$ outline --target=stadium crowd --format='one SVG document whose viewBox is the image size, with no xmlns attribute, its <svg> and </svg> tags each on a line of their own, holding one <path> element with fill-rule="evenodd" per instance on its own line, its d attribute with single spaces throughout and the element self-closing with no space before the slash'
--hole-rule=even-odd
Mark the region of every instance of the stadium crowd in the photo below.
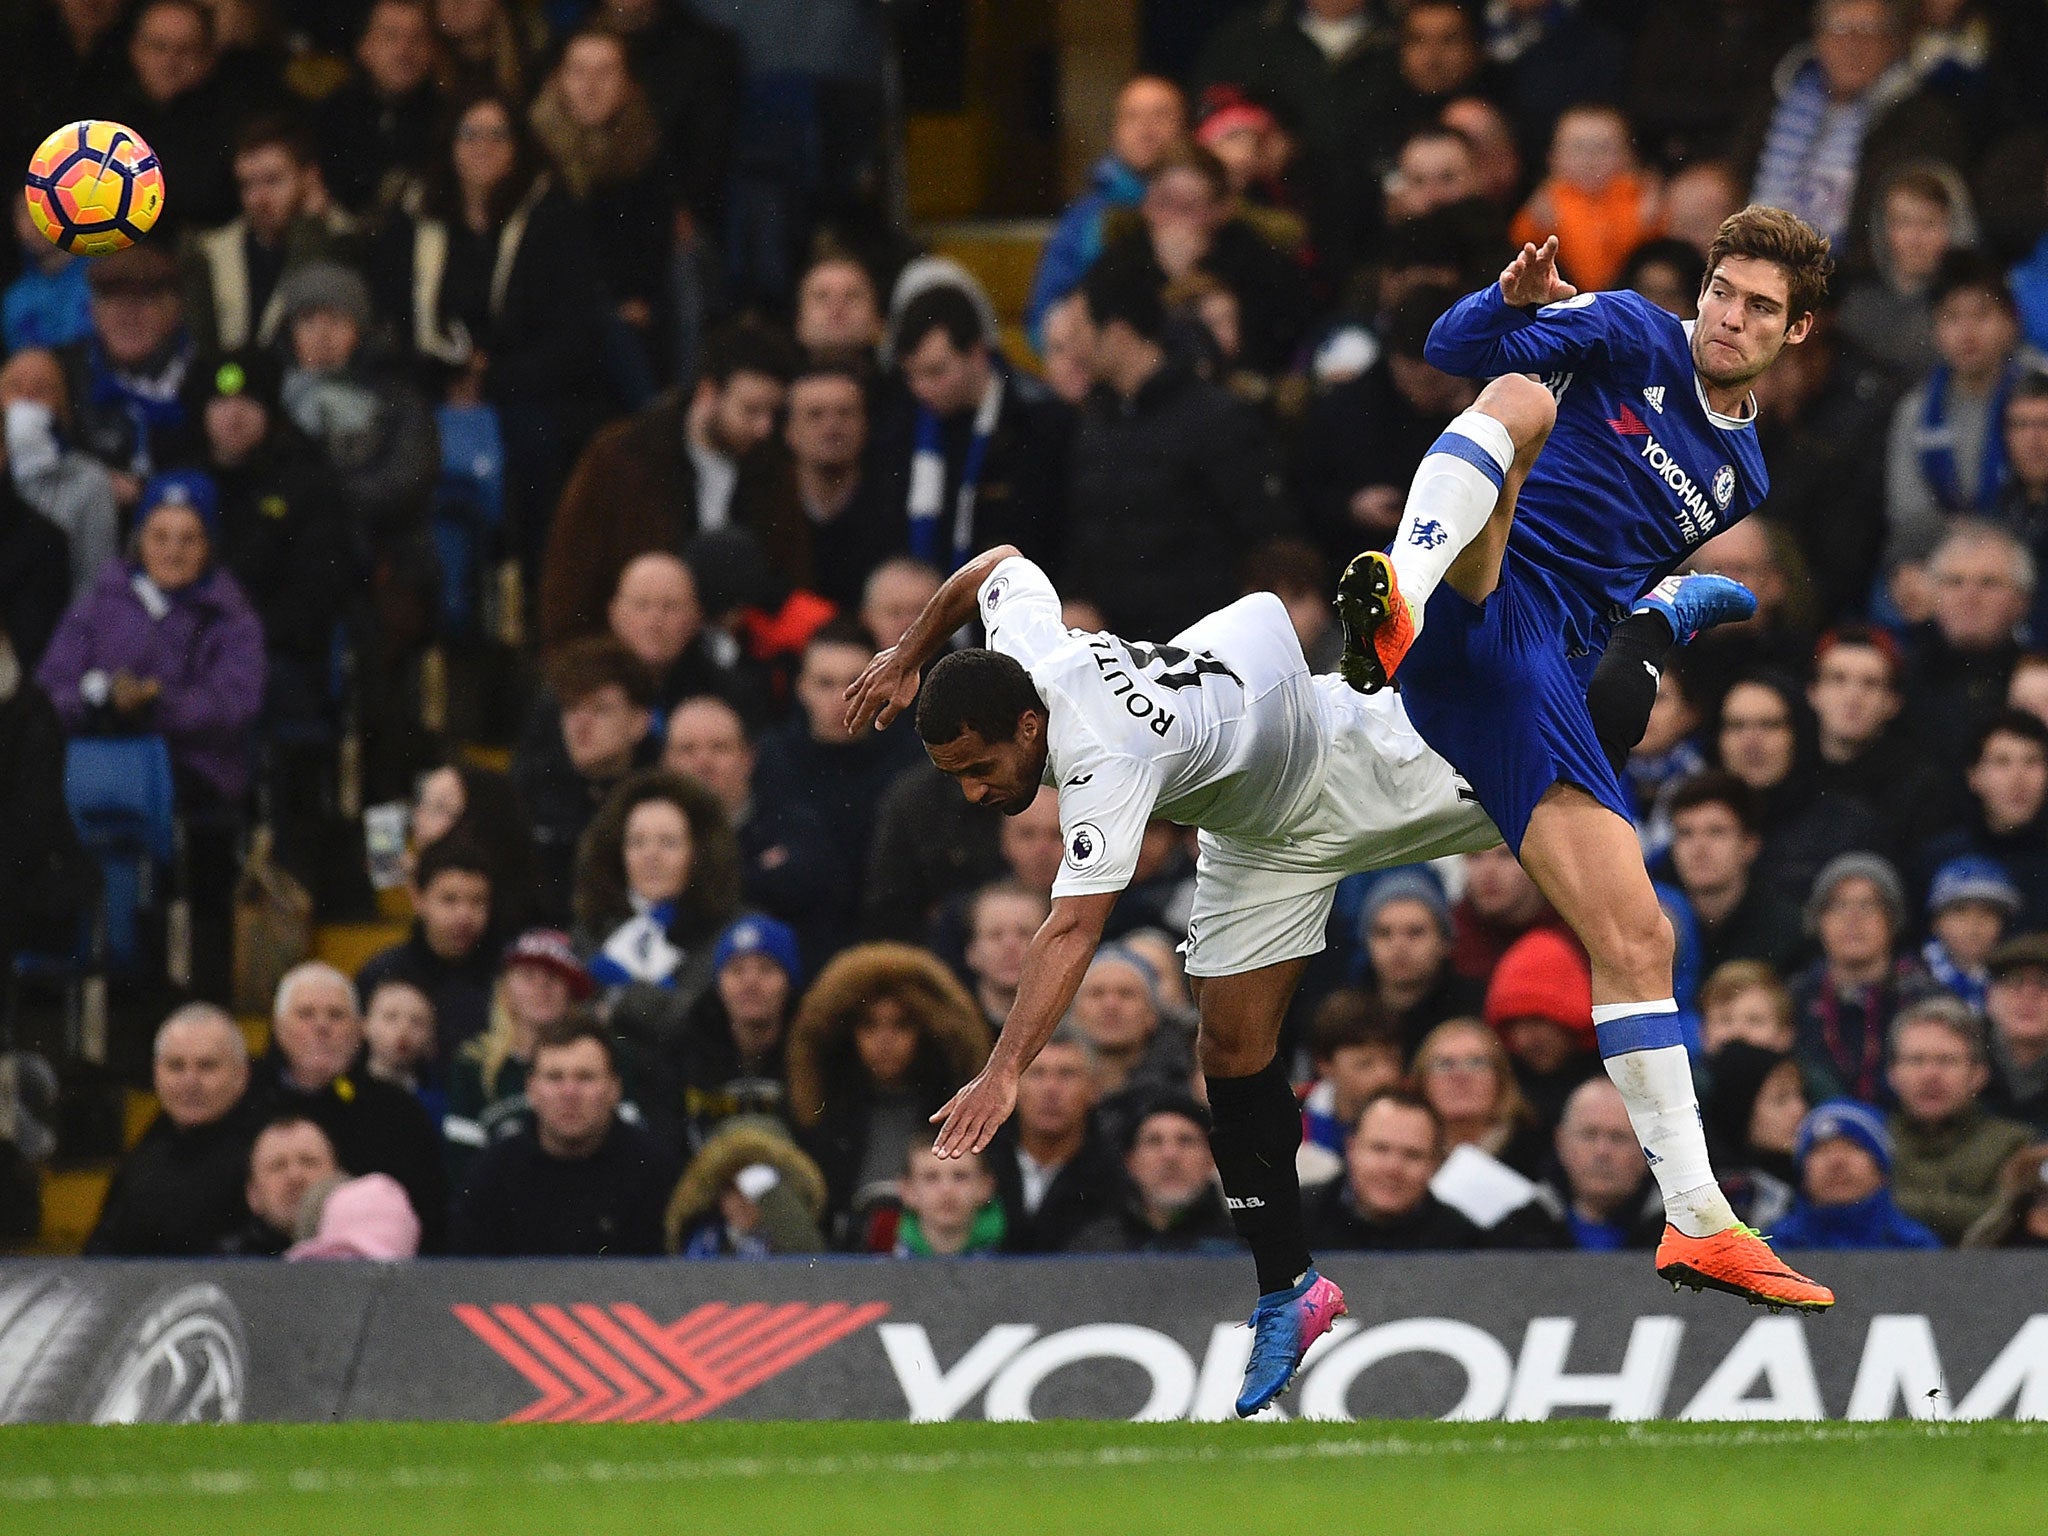
<svg viewBox="0 0 2048 1536">
<path fill-rule="evenodd" d="M 1188 1252 L 1235 1246 L 1209 1152 L 1178 940 L 1192 890 L 1191 836 L 1159 822 L 1069 1017 L 1023 1078 L 1012 1127 L 984 1156 L 935 1159 L 925 1120 L 986 1057 L 1064 853 L 1052 791 L 1014 819 L 968 805 L 902 727 L 849 740 L 842 691 L 969 553 L 1013 542 L 1054 575 L 1075 625 L 1158 641 L 1247 590 L 1279 592 L 1315 670 L 1334 666 L 1333 572 L 1394 530 L 1410 473 L 1476 387 L 1423 361 L 1430 325 L 1524 241 L 1559 235 L 1566 278 L 1691 313 L 1711 232 L 1750 199 L 1791 207 L 1831 237 L 1840 265 L 1815 333 L 1758 386 L 1770 501 L 1696 555 L 1757 593 L 1759 615 L 1675 653 L 1630 770 L 1642 840 L 1680 940 L 1680 987 L 1718 1169 L 1740 1212 L 1791 1248 L 2048 1244 L 2048 653 L 2048 131 L 2048 16 L 2016 0 L 1267 0 L 1145 7 L 1150 64 L 1118 94 L 1105 154 L 1043 248 L 1020 355 L 975 272 L 914 248 L 876 209 L 885 76 L 868 6 L 668 0 L 35 0 L 7 36 L 0 141 L 19 162 L 50 127 L 93 114 L 133 124 L 166 165 L 166 222 L 140 247 L 87 263 L 18 228 L 0 377 L 0 761 L 13 794 L 0 838 L 0 949 L 50 948 L 92 885 L 60 804 L 66 737 L 146 733 L 167 741 L 185 838 L 191 985 L 152 1037 L 158 1116 L 117 1172 L 89 1253 L 258 1255 Z M 1311 1241 L 1317 1248 L 1650 1247 L 1663 1215 L 1620 1098 L 1598 1067 L 1585 956 L 1500 850 L 1348 881 L 1286 1037 L 1302 1095 Z M 259 1060 L 235 1022 L 230 894 L 259 831 L 329 920 L 369 910 L 362 808 L 405 802 L 405 844 L 370 862 L 410 896 L 411 936 L 350 976 L 310 960 L 284 971 Z"/>
</svg>

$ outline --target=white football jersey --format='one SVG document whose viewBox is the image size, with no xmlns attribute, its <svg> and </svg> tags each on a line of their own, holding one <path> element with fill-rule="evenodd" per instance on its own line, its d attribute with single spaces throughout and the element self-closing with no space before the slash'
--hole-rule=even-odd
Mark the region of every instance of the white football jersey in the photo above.
<svg viewBox="0 0 2048 1536">
<path fill-rule="evenodd" d="M 1065 857 L 1051 893 L 1056 897 L 1122 891 L 1134 876 L 1146 823 L 1156 818 L 1220 834 L 1270 836 L 1293 823 L 1317 793 L 1327 754 L 1327 736 L 1300 644 L 1279 598 L 1255 593 L 1199 621 L 1168 643 L 1156 644 L 1066 628 L 1055 588 L 1036 563 L 1015 556 L 999 564 L 978 591 L 987 644 L 1023 664 L 1049 709 L 1047 782 L 1058 794 Z"/>
</svg>

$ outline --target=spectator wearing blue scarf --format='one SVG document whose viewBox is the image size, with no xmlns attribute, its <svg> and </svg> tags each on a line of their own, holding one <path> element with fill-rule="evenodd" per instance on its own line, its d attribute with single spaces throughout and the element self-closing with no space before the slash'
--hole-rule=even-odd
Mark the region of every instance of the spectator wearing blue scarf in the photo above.
<svg viewBox="0 0 2048 1536">
<path fill-rule="evenodd" d="M 1885 0 L 1823 0 L 1813 8 L 1812 40 L 1789 51 L 1774 69 L 1770 99 L 1760 102 L 1737 136 L 1736 165 L 1753 172 L 1749 201 L 1793 210 L 1830 238 L 1838 258 L 1860 263 L 1867 256 L 1878 190 L 1902 161 L 1925 158 L 1964 164 L 1970 150 L 1963 121 L 1950 104 L 1925 88 L 1905 55 L 1907 41 L 1899 11 Z"/>
<path fill-rule="evenodd" d="M 1942 260 L 1930 289 L 1935 345 L 1942 361 L 1895 407 L 1887 443 L 1888 566 L 1927 559 L 1950 515 L 1991 513 L 1998 505 L 2009 474 L 2004 427 L 2007 405 L 2032 355 L 2022 350 L 2015 300 L 1998 265 L 1978 252 L 1954 251 Z"/>
<path fill-rule="evenodd" d="M 1920 951 L 1920 960 L 1936 983 L 1981 1014 L 1989 981 L 1988 958 L 2023 905 L 2022 893 L 1998 861 L 1981 855 L 1966 855 L 1944 863 L 1935 873 L 1927 903 L 1930 935 Z"/>
<path fill-rule="evenodd" d="M 91 334 L 61 352 L 72 402 L 77 445 L 112 470 L 122 505 L 132 507 L 144 481 L 163 468 L 197 460 L 202 448 L 196 424 L 183 399 L 194 348 L 185 327 L 176 263 L 160 247 L 144 244 L 94 260 L 89 269 Z"/>
<path fill-rule="evenodd" d="M 1007 541 L 1042 563 L 1056 563 L 1055 536 L 1065 517 L 1067 464 L 1073 423 L 1071 411 L 1035 380 L 1009 367 L 990 332 L 983 298 L 960 283 L 941 280 L 924 285 L 895 315 L 890 342 L 909 396 L 885 416 L 877 445 L 888 518 L 906 520 L 899 548 L 947 573 L 984 548 Z"/>
<path fill-rule="evenodd" d="M 657 769 L 631 774 L 616 786 L 580 841 L 575 896 L 576 938 L 592 980 L 606 997 L 613 1027 L 631 1047 L 653 1051 L 680 1037 L 690 1011 L 713 982 L 715 945 L 738 905 L 740 872 L 738 848 L 719 801 L 695 781 Z"/>
</svg>

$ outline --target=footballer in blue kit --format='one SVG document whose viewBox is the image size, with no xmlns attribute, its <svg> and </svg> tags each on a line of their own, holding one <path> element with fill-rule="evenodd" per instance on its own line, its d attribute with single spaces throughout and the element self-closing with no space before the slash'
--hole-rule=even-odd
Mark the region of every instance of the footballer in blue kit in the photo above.
<svg viewBox="0 0 2048 1536">
<path fill-rule="evenodd" d="M 1511 847 L 1518 847 L 1535 803 L 1558 779 L 1577 784 L 1626 820 L 1632 807 L 1594 733 L 1585 702 L 1587 682 L 1613 624 L 1699 545 L 1755 508 L 1769 488 L 1752 418 L 1714 410 L 1693 370 L 1690 325 L 1631 292 L 1580 295 L 1531 312 L 1506 305 L 1497 284 L 1463 300 L 1439 320 L 1428 341 L 1428 362 L 1454 376 L 1491 378 L 1508 373 L 1540 372 L 1557 408 L 1549 439 L 1519 492 L 1496 592 L 1477 609 L 1448 586 L 1440 587 L 1401 672 L 1404 698 L 1423 737 L 1474 779 L 1475 788 Z M 1475 696 L 1466 669 L 1493 686 Z"/>
<path fill-rule="evenodd" d="M 1663 1194 L 1667 1222 L 1655 1266 L 1674 1286 L 1713 1287 L 1765 1306 L 1821 1310 L 1834 1294 L 1778 1260 L 1760 1234 L 1739 1221 L 1712 1175 L 1673 996 L 1671 931 L 1647 875 L 1618 773 L 1586 699 L 1589 682 L 1605 651 L 1653 676 L 1665 649 L 1729 614 L 1698 609 L 1698 599 L 1751 601 L 1732 584 L 1679 586 L 1668 578 L 1699 545 L 1753 510 L 1769 490 L 1749 386 L 1808 333 L 1831 266 L 1826 239 L 1788 211 L 1751 206 L 1725 221 L 1710 248 L 1696 322 L 1684 322 L 1630 292 L 1580 294 L 1558 273 L 1558 241 L 1525 246 L 1493 285 L 1455 304 L 1432 329 L 1425 358 L 1445 373 L 1492 380 L 1424 457 L 1390 548 L 1357 556 L 1340 582 L 1337 606 L 1348 636 L 1341 670 L 1355 689 L 1375 692 L 1395 679 L 1416 730 L 1465 777 L 1528 873 L 1589 951 L 1599 1047 Z"/>
</svg>

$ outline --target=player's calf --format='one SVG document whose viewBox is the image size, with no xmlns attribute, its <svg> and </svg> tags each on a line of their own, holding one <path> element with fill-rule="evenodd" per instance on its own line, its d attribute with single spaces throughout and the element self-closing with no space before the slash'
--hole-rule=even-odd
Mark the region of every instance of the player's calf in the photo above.
<svg viewBox="0 0 2048 1536">
<path fill-rule="evenodd" d="M 1306 1238 L 1296 1160 L 1302 1138 L 1301 1111 L 1277 1056 L 1257 1072 L 1243 1076 L 1205 1075 L 1212 1120 L 1211 1144 L 1233 1225 L 1253 1255 L 1261 1295 L 1295 1286 L 1311 1264 Z"/>
</svg>

